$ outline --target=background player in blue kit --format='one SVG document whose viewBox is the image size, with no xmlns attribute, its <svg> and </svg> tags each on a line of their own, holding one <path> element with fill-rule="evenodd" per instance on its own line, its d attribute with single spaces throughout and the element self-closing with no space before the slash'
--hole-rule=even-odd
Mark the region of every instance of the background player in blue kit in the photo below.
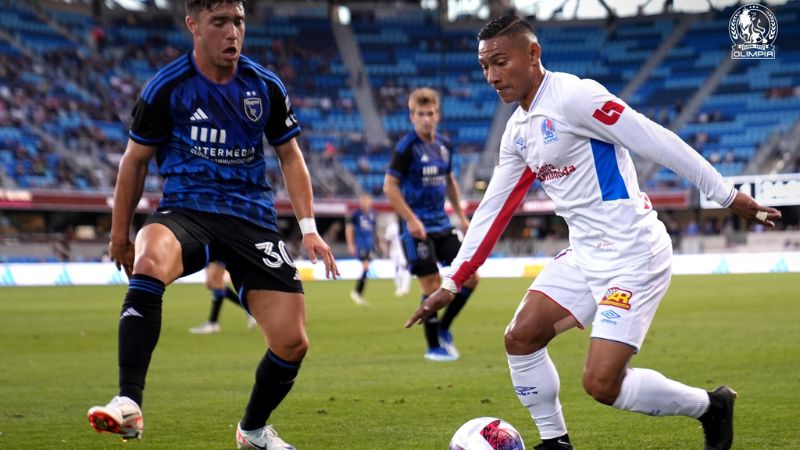
<svg viewBox="0 0 800 450">
<path fill-rule="evenodd" d="M 212 292 L 211 307 L 207 321 L 197 326 L 190 328 L 189 332 L 193 334 L 210 334 L 219 333 L 221 329 L 219 322 L 219 317 L 223 302 L 226 299 L 238 306 L 241 306 L 240 300 L 237 294 L 229 287 L 230 277 L 226 270 L 224 261 L 211 261 L 205 269 L 206 275 L 205 287 Z M 257 324 L 253 318 L 249 316 L 248 323 L 248 328 L 254 328 Z"/>
<path fill-rule="evenodd" d="M 458 185 L 452 173 L 452 150 L 447 140 L 435 131 L 440 118 L 440 101 L 436 91 L 429 88 L 421 88 L 413 91 L 409 98 L 410 119 L 414 127 L 397 144 L 385 176 L 384 191 L 393 208 L 403 220 L 401 227 L 403 247 L 411 273 L 418 277 L 422 291 L 423 301 L 440 287 L 441 279 L 437 262 L 448 266 L 457 254 L 460 246 L 460 235 L 453 227 L 445 210 L 445 197 L 449 200 L 454 213 L 458 216 L 462 231 L 466 231 L 469 223 L 462 208 Z M 455 299 L 440 318 L 435 314 L 428 317 L 424 324 L 425 335 L 428 348 L 424 357 L 436 361 L 449 361 L 457 359 L 459 355 L 454 345 L 450 326 L 478 283 L 478 277 L 475 273 L 463 286 Z"/>
<path fill-rule="evenodd" d="M 351 298 L 356 304 L 363 305 L 367 304 L 363 297 L 363 293 L 375 245 L 376 212 L 372 206 L 372 197 L 368 194 L 362 194 L 360 197 L 360 206 L 352 212 L 347 221 L 345 232 L 348 250 L 351 255 L 355 255 L 362 262 L 362 273 L 356 284 L 355 288 L 351 293 Z"/>
<path fill-rule="evenodd" d="M 113 260 L 128 273 L 130 282 L 119 321 L 119 393 L 108 405 L 92 407 L 87 415 L 94 430 L 120 434 L 124 438 L 141 437 L 143 426 L 141 406 L 148 366 L 160 334 L 162 301 L 165 286 L 184 275 L 196 272 L 214 260 L 225 260 L 234 284 L 243 297 L 243 305 L 258 322 L 269 347 L 257 367 L 254 384 L 245 413 L 237 427 L 236 438 L 238 448 L 291 449 L 265 421 L 291 389 L 308 346 L 303 290 L 295 265 L 278 233 L 272 187 L 266 177 L 263 135 L 274 148 L 281 165 L 286 188 L 303 234 L 303 246 L 313 262 L 322 257 L 328 277 L 339 275 L 330 249 L 317 233 L 312 209 L 313 195 L 308 171 L 295 137 L 300 131 L 283 83 L 272 73 L 241 54 L 245 27 L 243 0 L 186 0 L 186 24 L 193 37 L 193 50 L 167 65 L 145 86 L 134 108 L 127 148 L 121 161 L 115 191 L 109 252 Z M 160 206 L 131 243 L 129 233 L 132 216 L 142 192 L 148 164 L 154 155 L 165 181 Z"/>
</svg>

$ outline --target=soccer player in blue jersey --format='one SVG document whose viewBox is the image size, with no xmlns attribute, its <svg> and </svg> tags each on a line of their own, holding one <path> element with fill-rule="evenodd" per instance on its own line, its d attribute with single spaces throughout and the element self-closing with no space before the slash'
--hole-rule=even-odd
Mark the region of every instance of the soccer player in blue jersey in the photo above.
<svg viewBox="0 0 800 450">
<path fill-rule="evenodd" d="M 303 290 L 295 265 L 279 235 L 272 188 L 265 174 L 264 135 L 273 147 L 283 170 L 285 185 L 303 234 L 302 245 L 313 263 L 322 258 L 329 278 L 339 274 L 329 247 L 317 233 L 312 208 L 313 197 L 309 174 L 295 137 L 300 130 L 284 86 L 276 75 L 240 54 L 246 25 L 243 0 L 186 0 L 186 24 L 193 37 L 193 50 L 164 67 L 144 88 L 134 108 L 128 144 L 120 164 L 114 199 L 110 251 L 111 258 L 128 273 L 130 282 L 119 322 L 119 393 L 108 405 L 92 407 L 87 415 L 94 430 L 116 433 L 127 439 L 142 436 L 142 400 L 148 366 L 160 334 L 162 301 L 165 286 L 182 276 L 202 269 L 210 260 L 224 261 L 246 309 L 256 320 L 269 346 L 255 371 L 255 382 L 243 416 L 236 429 L 238 448 L 291 449 L 265 422 L 291 389 L 308 347 Z M 160 206 L 137 234 L 134 245 L 129 238 L 131 218 L 141 196 L 148 165 L 154 155 L 165 181 Z"/>
<path fill-rule="evenodd" d="M 219 322 L 219 317 L 224 299 L 226 299 L 238 306 L 241 306 L 239 296 L 228 285 L 230 281 L 230 277 L 226 270 L 225 263 L 221 261 L 211 261 L 205 269 L 206 275 L 205 287 L 212 292 L 211 306 L 208 321 L 189 329 L 189 332 L 193 334 L 210 334 L 219 333 L 221 329 Z M 254 318 L 250 317 L 248 323 L 249 329 L 256 325 Z"/>
<path fill-rule="evenodd" d="M 371 260 L 374 252 L 375 244 L 376 211 L 372 206 L 372 197 L 365 193 L 360 196 L 360 206 L 352 212 L 347 221 L 345 232 L 346 239 L 349 253 L 356 256 L 362 262 L 362 273 L 356 284 L 355 288 L 351 293 L 351 298 L 357 305 L 365 305 L 368 303 L 363 299 L 363 294 Z"/>
<path fill-rule="evenodd" d="M 470 224 L 461 206 L 461 199 L 457 183 L 452 173 L 452 150 L 448 141 L 435 131 L 440 118 L 440 100 L 437 92 L 429 88 L 418 88 L 411 93 L 409 99 L 410 120 L 415 128 L 406 134 L 397 144 L 385 176 L 384 191 L 391 205 L 402 219 L 401 229 L 404 252 L 408 261 L 410 272 L 418 277 L 424 300 L 441 286 L 438 263 L 449 265 L 458 253 L 461 237 L 454 228 L 445 210 L 445 197 L 449 200 L 454 213 L 458 216 L 462 233 Z M 459 355 L 454 345 L 450 327 L 454 319 L 461 310 L 478 283 L 478 277 L 475 273 L 462 287 L 456 298 L 440 317 L 433 313 L 424 323 L 424 332 L 427 344 L 426 358 L 435 361 L 451 361 L 457 359 Z"/>
</svg>

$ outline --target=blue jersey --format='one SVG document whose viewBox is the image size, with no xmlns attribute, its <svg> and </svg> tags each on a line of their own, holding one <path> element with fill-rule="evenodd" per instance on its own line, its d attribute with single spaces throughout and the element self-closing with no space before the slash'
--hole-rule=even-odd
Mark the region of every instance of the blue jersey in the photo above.
<svg viewBox="0 0 800 450">
<path fill-rule="evenodd" d="M 349 218 L 349 222 L 353 225 L 355 243 L 358 251 L 364 250 L 369 251 L 374 250 L 374 243 L 376 220 L 376 213 L 374 209 L 370 209 L 365 211 L 359 208 L 355 210 Z"/>
<path fill-rule="evenodd" d="M 444 208 L 448 182 L 451 171 L 452 152 L 449 147 L 449 143 L 441 136 L 437 134 L 433 143 L 423 141 L 414 131 L 410 131 L 396 145 L 387 173 L 400 178 L 400 186 L 404 199 L 410 208 L 425 227 L 427 232 L 436 232 L 445 231 L 453 228 Z M 405 230 L 405 221 L 402 226 Z"/>
<path fill-rule="evenodd" d="M 236 216 L 277 232 L 277 215 L 274 205 L 273 190 L 266 176 L 263 134 L 272 146 L 285 143 L 298 134 L 300 129 L 294 115 L 284 86 L 277 76 L 244 56 L 240 58 L 234 78 L 225 84 L 214 83 L 201 74 L 191 52 L 164 66 L 144 88 L 133 111 L 133 119 L 129 134 L 131 139 L 139 144 L 157 147 L 156 157 L 160 173 L 165 178 L 161 207 L 177 207 Z"/>
</svg>

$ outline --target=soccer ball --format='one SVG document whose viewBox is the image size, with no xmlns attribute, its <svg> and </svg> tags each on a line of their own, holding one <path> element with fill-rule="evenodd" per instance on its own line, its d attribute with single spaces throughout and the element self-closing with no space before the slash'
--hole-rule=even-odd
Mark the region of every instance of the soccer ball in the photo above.
<svg viewBox="0 0 800 450">
<path fill-rule="evenodd" d="M 519 433 L 512 425 L 500 419 L 492 417 L 479 417 L 471 420 L 462 425 L 455 433 L 449 445 L 449 450 L 525 450 L 525 446 Z"/>
</svg>

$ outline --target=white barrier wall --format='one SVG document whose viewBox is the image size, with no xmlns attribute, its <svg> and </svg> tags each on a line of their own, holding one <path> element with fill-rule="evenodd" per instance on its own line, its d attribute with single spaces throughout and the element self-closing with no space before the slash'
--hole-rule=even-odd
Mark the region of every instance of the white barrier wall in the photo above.
<svg viewBox="0 0 800 450">
<path fill-rule="evenodd" d="M 113 263 L 35 263 L 31 264 L 0 264 L 0 286 L 47 286 L 70 285 L 110 285 L 127 283 L 127 277 L 116 269 Z M 800 252 L 771 252 L 767 253 L 739 253 L 717 254 L 674 255 L 673 274 L 734 274 L 751 273 L 800 272 Z M 533 278 L 553 258 L 534 258 L 490 258 L 478 272 L 483 278 Z M 314 266 L 308 261 L 297 261 L 298 270 L 303 280 L 325 280 L 324 266 L 320 261 Z M 369 278 L 392 278 L 394 274 L 394 265 L 388 260 L 374 260 L 371 266 Z M 343 279 L 357 279 L 361 273 L 361 264 L 358 260 L 349 259 L 337 262 Z M 204 275 L 202 271 L 178 280 L 179 283 L 204 283 Z"/>
</svg>

